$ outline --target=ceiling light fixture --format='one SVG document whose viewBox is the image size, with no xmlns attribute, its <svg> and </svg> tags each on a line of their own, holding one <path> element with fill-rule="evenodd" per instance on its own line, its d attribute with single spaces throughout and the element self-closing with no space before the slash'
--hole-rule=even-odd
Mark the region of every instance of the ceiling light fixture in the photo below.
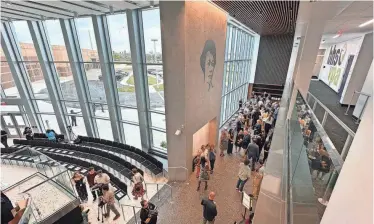
<svg viewBox="0 0 374 224">
<path fill-rule="evenodd" d="M 363 22 L 360 26 L 359 24 L 359 27 L 363 27 L 368 25 L 372 23 L 373 23 L 374 19 L 372 19 L 368 21 L 364 23 Z"/>
<path fill-rule="evenodd" d="M 333 38 L 337 38 L 341 35 L 340 34 L 336 34 L 338 35 L 333 36 Z"/>
</svg>

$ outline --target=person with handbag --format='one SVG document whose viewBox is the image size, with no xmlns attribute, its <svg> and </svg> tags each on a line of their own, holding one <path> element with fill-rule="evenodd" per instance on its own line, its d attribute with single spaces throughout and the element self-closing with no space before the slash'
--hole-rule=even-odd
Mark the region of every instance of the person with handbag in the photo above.
<svg viewBox="0 0 374 224">
<path fill-rule="evenodd" d="M 205 182 L 205 188 L 203 189 L 207 190 L 208 185 L 207 183 L 210 178 L 209 169 L 209 165 L 205 158 L 206 157 L 201 157 L 200 161 L 201 167 L 199 179 L 197 190 L 198 191 L 200 190 L 200 186 L 201 182 Z"/>
<path fill-rule="evenodd" d="M 142 200 L 140 203 L 142 208 L 141 209 L 140 214 L 141 224 L 156 224 L 157 222 L 158 211 L 156 210 L 156 206 L 146 200 Z"/>
<path fill-rule="evenodd" d="M 240 192 L 240 194 L 243 190 L 245 184 L 251 176 L 251 168 L 250 170 L 249 165 L 250 161 L 247 159 L 245 159 L 244 162 L 240 163 L 239 166 L 238 179 L 236 187 L 236 190 Z"/>
<path fill-rule="evenodd" d="M 142 200 L 145 193 L 145 191 L 143 185 L 144 179 L 142 175 L 140 174 L 136 168 L 133 168 L 132 171 L 133 176 L 132 179 L 134 186 L 132 191 L 133 197 L 134 195 L 134 200 L 137 200 L 139 196 L 140 198 L 141 196 Z"/>
</svg>

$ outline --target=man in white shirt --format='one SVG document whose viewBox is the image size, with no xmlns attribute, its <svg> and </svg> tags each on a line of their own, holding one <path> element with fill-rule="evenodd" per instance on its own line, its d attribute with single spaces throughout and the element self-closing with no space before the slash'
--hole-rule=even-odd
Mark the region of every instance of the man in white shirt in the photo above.
<svg viewBox="0 0 374 224">
<path fill-rule="evenodd" d="M 97 174 L 94 179 L 94 183 L 95 185 L 99 185 L 98 192 L 97 191 L 98 195 L 98 196 L 102 196 L 103 195 L 102 188 L 104 185 L 108 185 L 109 186 L 110 181 L 110 177 L 106 174 L 101 171 L 103 170 L 99 170 L 98 169 Z"/>
</svg>

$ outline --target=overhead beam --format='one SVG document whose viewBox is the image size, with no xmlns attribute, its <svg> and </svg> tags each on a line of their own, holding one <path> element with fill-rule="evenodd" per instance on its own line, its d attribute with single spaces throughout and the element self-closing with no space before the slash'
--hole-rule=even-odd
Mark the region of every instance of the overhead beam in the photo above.
<svg viewBox="0 0 374 224">
<path fill-rule="evenodd" d="M 80 5 L 86 8 L 92 9 L 103 12 L 103 13 L 108 12 L 110 11 L 109 6 L 102 4 L 98 5 L 100 4 L 98 2 L 88 1 L 75 1 L 71 3 L 75 4 Z M 105 3 L 105 2 L 106 1 L 102 2 Z"/>
<path fill-rule="evenodd" d="M 1 16 L 4 17 L 12 19 L 25 20 L 37 20 L 40 18 L 37 18 L 25 16 L 13 14 L 11 13 L 3 12 L 2 11 Z"/>
<path fill-rule="evenodd" d="M 29 1 L 18 1 L 16 2 L 12 2 L 11 6 L 12 5 L 16 5 L 18 7 L 17 8 L 21 9 L 22 6 L 30 10 L 31 9 L 35 12 L 39 13 L 44 16 L 56 18 L 56 17 L 61 18 L 69 18 L 74 17 L 74 13 L 73 12 L 68 10 L 69 9 L 61 9 L 56 7 L 52 7 L 48 5 L 44 5 L 42 1 L 42 3 Z M 57 12 L 57 16 L 56 14 Z"/>
</svg>

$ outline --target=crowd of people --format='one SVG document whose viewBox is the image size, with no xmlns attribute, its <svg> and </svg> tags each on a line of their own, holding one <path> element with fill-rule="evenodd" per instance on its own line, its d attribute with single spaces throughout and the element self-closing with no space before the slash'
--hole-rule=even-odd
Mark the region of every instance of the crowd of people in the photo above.
<svg viewBox="0 0 374 224">
<path fill-rule="evenodd" d="M 276 122 L 279 109 L 279 102 L 272 99 L 270 94 L 264 93 L 259 95 L 252 95 L 248 101 L 244 103 L 240 100 L 239 103 L 238 114 L 221 130 L 219 138 L 219 153 L 220 157 L 236 155 L 240 156 L 241 160 L 239 166 L 238 179 L 236 186 L 236 190 L 241 193 L 247 181 L 252 178 L 252 196 L 257 199 L 264 170 L 264 164 L 266 163 L 271 146 L 271 142 L 274 128 Z M 207 190 L 210 177 L 213 173 L 216 156 L 216 151 L 214 145 L 207 144 L 201 146 L 193 160 L 193 169 L 196 173 L 198 180 L 197 191 L 199 191 L 201 182 L 205 182 L 204 190 Z M 213 224 L 218 211 L 214 202 L 215 192 L 210 192 L 208 199 L 204 199 L 201 203 L 203 206 L 203 223 Z"/>
</svg>

